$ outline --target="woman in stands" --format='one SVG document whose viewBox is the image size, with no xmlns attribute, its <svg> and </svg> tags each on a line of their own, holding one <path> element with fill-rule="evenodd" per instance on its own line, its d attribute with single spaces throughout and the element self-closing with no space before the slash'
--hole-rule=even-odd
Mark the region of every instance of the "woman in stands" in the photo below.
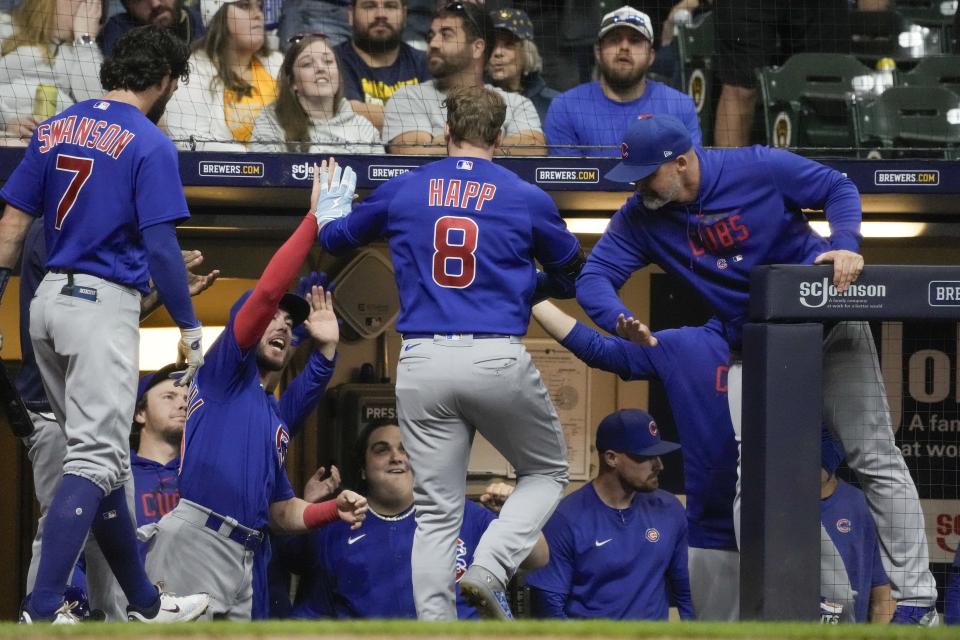
<svg viewBox="0 0 960 640">
<path fill-rule="evenodd" d="M 191 59 L 190 80 L 175 92 L 166 110 L 166 129 L 181 149 L 243 151 L 252 134 L 254 122 L 261 112 L 276 99 L 278 89 L 276 79 L 282 60 L 278 52 L 271 51 L 266 42 L 261 0 L 201 0 L 201 13 L 208 30 L 204 37 L 196 42 Z"/>
<path fill-rule="evenodd" d="M 286 151 L 306 153 L 383 153 L 384 149 L 378 132 L 370 122 L 353 111 L 348 101 L 344 98 L 338 60 L 326 37 L 321 35 L 309 35 L 295 38 L 284 59 L 279 79 L 278 96 L 276 102 L 261 113 L 254 126 L 251 149 L 263 151 Z"/>
<path fill-rule="evenodd" d="M 0 48 L 0 146 L 25 146 L 37 124 L 79 101 L 97 97 L 102 94 L 98 73 L 102 57 L 95 42 L 101 14 L 101 0 L 25 0 L 11 13 Z"/>
</svg>

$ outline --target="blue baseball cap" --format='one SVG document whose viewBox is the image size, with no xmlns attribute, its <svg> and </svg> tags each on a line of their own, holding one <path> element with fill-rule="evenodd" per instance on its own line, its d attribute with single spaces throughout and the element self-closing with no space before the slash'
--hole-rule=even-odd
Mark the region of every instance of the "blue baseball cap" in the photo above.
<svg viewBox="0 0 960 640">
<path fill-rule="evenodd" d="M 136 400 L 136 404 L 140 403 L 148 391 L 160 383 L 166 380 L 177 380 L 182 372 L 186 369 L 186 364 L 181 364 L 171 363 L 152 373 L 145 374 L 139 379 Z"/>
<path fill-rule="evenodd" d="M 639 409 L 624 409 L 609 415 L 602 420 L 598 427 L 596 437 L 596 446 L 599 453 L 609 450 L 641 456 L 658 456 L 680 449 L 680 444 L 661 440 L 659 430 L 653 418 L 647 413 Z"/>
<path fill-rule="evenodd" d="M 305 298 L 295 294 L 287 292 L 282 297 L 279 303 L 279 308 L 287 311 L 290 316 L 293 326 L 296 327 L 306 320 L 310 313 L 310 305 Z M 249 289 L 243 293 L 231 307 L 230 315 L 234 317 L 243 304 L 252 294 L 253 290 Z"/>
<path fill-rule="evenodd" d="M 640 114 L 632 121 L 624 135 L 620 148 L 621 161 L 605 175 L 605 179 L 617 182 L 633 183 L 639 181 L 653 173 L 663 164 L 672 161 L 689 150 L 692 146 L 690 135 L 685 125 L 677 118 L 664 114 Z"/>
</svg>

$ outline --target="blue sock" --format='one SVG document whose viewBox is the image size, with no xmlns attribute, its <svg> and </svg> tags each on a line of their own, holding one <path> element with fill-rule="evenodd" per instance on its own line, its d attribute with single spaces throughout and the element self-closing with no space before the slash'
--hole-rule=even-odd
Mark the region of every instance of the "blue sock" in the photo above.
<svg viewBox="0 0 960 640">
<path fill-rule="evenodd" d="M 139 609 L 151 609 L 158 601 L 158 590 L 147 576 L 137 548 L 136 532 L 128 509 L 124 487 L 120 487 L 103 499 L 92 525 L 92 530 L 100 548 L 120 586 L 131 605 Z"/>
<path fill-rule="evenodd" d="M 62 604 L 67 581 L 86 539 L 103 494 L 99 487 L 85 478 L 67 473 L 62 479 L 48 509 L 41 544 L 41 557 L 34 589 L 30 598 L 29 608 L 37 618 L 50 618 Z"/>
</svg>

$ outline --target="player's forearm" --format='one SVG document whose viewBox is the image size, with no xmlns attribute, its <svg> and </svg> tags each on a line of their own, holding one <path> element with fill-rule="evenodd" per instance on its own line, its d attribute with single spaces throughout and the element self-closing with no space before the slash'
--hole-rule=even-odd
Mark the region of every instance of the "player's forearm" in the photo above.
<svg viewBox="0 0 960 640">
<path fill-rule="evenodd" d="M 549 545 L 541 532 L 533 548 L 525 559 L 520 563 L 520 568 L 527 571 L 532 571 L 543 567 L 547 565 L 549 561 Z"/>
<path fill-rule="evenodd" d="M 870 598 L 870 614 L 869 621 L 873 623 L 888 624 L 893 615 L 897 604 L 892 597 L 891 585 L 887 584 L 874 587 L 871 589 Z"/>
<path fill-rule="evenodd" d="M 545 300 L 532 307 L 532 314 L 534 318 L 550 336 L 559 342 L 563 341 L 576 325 L 576 320 L 572 317 L 568 315 L 553 303 L 548 300 Z"/>
<path fill-rule="evenodd" d="M 187 283 L 187 275 L 178 243 L 174 224 L 170 222 L 149 226 L 141 232 L 147 252 L 148 269 L 155 284 L 158 295 L 177 326 L 181 328 L 195 327 L 199 325 L 192 304 Z"/>
<path fill-rule="evenodd" d="M 335 364 L 335 353 L 333 359 L 327 358 L 323 353 L 313 352 L 310 357 L 305 368 L 290 384 L 280 397 L 280 416 L 288 426 L 292 437 L 296 436 L 302 427 L 305 419 L 313 410 L 323 395 L 332 376 Z"/>
<path fill-rule="evenodd" d="M 852 181 L 841 176 L 832 190 L 824 206 L 824 211 L 831 229 L 830 246 L 834 249 L 844 249 L 858 253 L 862 239 L 860 228 L 862 220 L 862 207 L 859 193 Z"/>
<path fill-rule="evenodd" d="M 258 342 L 275 314 L 281 299 L 304 261 L 312 246 L 317 234 L 317 224 L 315 216 L 308 213 L 290 237 L 276 252 L 266 267 L 251 295 L 238 312 L 234 324 L 235 337 L 241 349 L 248 349 Z"/>
<path fill-rule="evenodd" d="M 335 500 L 329 500 L 319 503 L 310 503 L 298 498 L 291 498 L 287 500 L 273 503 L 270 507 L 270 527 L 278 533 L 287 534 L 303 533 L 320 527 L 338 520 L 339 516 Z"/>
<path fill-rule="evenodd" d="M 0 268 L 13 269 L 17 264 L 27 231 L 34 218 L 30 215 L 11 205 L 6 205 L 3 216 L 0 220 Z"/>
</svg>

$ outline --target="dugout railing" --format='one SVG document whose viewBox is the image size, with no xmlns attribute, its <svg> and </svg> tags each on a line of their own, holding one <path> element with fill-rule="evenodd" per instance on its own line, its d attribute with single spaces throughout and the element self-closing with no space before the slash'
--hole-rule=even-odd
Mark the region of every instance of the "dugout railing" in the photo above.
<svg viewBox="0 0 960 640">
<path fill-rule="evenodd" d="M 741 555 L 741 617 L 745 620 L 818 620 L 820 536 L 819 480 L 822 408 L 822 347 L 825 323 L 847 320 L 876 321 L 902 320 L 929 321 L 960 321 L 960 266 L 868 265 L 850 290 L 841 295 L 832 284 L 832 266 L 775 265 L 758 268 L 751 274 L 750 321 L 744 328 L 743 353 Z"/>
</svg>

